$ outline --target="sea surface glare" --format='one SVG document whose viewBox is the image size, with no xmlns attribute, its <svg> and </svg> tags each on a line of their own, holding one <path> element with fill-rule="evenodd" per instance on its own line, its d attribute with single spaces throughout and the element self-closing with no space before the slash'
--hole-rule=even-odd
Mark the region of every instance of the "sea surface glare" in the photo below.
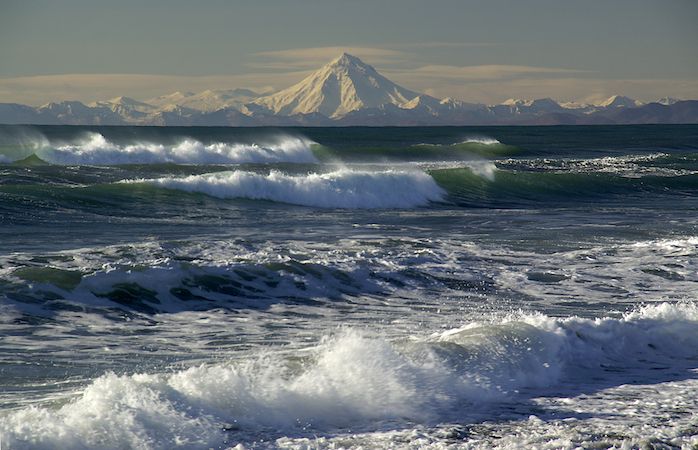
<svg viewBox="0 0 698 450">
<path fill-rule="evenodd" d="M 0 440 L 3 449 L 336 449 L 340 448 L 449 449 L 698 448 L 698 125 L 649 126 L 354 128 L 288 128 L 0 126 Z"/>
</svg>

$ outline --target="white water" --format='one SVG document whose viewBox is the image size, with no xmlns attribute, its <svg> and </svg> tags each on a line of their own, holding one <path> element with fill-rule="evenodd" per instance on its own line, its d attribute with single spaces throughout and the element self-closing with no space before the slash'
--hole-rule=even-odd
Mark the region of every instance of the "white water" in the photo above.
<svg viewBox="0 0 698 450">
<path fill-rule="evenodd" d="M 453 144 L 453 145 L 473 143 L 475 144 L 490 145 L 496 145 L 502 143 L 498 140 L 493 138 L 487 137 L 469 137 L 464 140 L 460 142 Z"/>
<path fill-rule="evenodd" d="M 575 173 L 585 174 L 592 173 L 606 173 L 628 178 L 640 178 L 646 176 L 653 176 L 676 177 L 696 174 L 698 171 L 685 168 L 664 167 L 652 165 L 647 165 L 647 163 L 672 157 L 666 153 L 657 152 L 649 154 L 634 154 L 618 156 L 608 156 L 582 159 L 576 158 L 548 158 L 526 159 L 504 159 L 497 162 L 505 167 L 523 165 L 529 170 L 531 169 L 564 174 Z"/>
<path fill-rule="evenodd" d="M 474 136 L 472 137 L 468 137 L 460 141 L 454 142 L 449 145 L 455 146 L 465 144 L 495 145 L 501 145 L 502 143 L 498 140 L 494 138 L 483 136 Z M 419 144 L 419 146 L 433 146 L 448 145 L 448 144 L 422 143 Z"/>
<path fill-rule="evenodd" d="M 420 297 L 425 287 L 439 288 L 447 299 L 439 308 L 458 307 L 458 301 L 453 297 L 478 287 L 477 283 L 487 280 L 508 296 L 523 295 L 538 299 L 538 303 L 514 303 L 515 307 L 540 308 L 562 307 L 569 302 L 573 311 L 577 312 L 576 299 L 585 298 L 585 311 L 595 315 L 608 308 L 604 303 L 642 300 L 650 302 L 691 300 L 687 295 L 698 281 L 698 237 L 688 236 L 684 238 L 664 239 L 573 249 L 544 254 L 494 245 L 478 244 L 455 237 L 437 242 L 406 238 L 386 243 L 379 239 L 335 239 L 330 250 L 323 244 L 309 244 L 293 241 L 282 244 L 267 242 L 252 243 L 221 239 L 168 246 L 156 242 L 108 247 L 81 248 L 74 251 L 41 255 L 50 268 L 81 275 L 73 288 L 53 285 L 50 277 L 41 282 L 41 276 L 25 278 L 18 269 L 35 266 L 31 254 L 16 254 L 0 258 L 0 278 L 19 283 L 32 282 L 32 291 L 53 292 L 70 298 L 76 306 L 120 306 L 94 294 L 108 292 L 118 285 L 135 284 L 155 293 L 160 303 L 152 305 L 162 312 L 179 312 L 192 306 L 172 296 L 171 289 L 185 286 L 194 294 L 224 307 L 231 302 L 230 294 L 217 292 L 187 281 L 201 276 L 228 279 L 240 288 L 247 285 L 252 307 L 264 300 L 288 297 L 307 297 L 315 300 L 341 297 L 343 293 L 366 298 L 377 293 L 391 298 L 383 304 L 396 307 L 408 293 Z M 445 325 L 445 319 L 432 317 L 433 311 L 419 311 L 419 321 L 433 320 Z M 8 301 L 4 305 L 13 304 L 21 308 L 40 309 L 38 305 Z M 373 309 L 368 317 L 361 316 L 361 320 L 378 317 L 378 311 Z M 386 307 L 384 319 L 389 320 L 394 311 Z M 437 301 L 423 296 L 420 301 Z M 474 284 L 469 288 L 458 284 Z M 467 303 L 469 311 L 475 305 Z"/>
<path fill-rule="evenodd" d="M 466 449 L 693 448 L 697 446 L 698 368 L 695 289 L 698 278 L 698 248 L 691 190 L 668 189 L 683 197 L 674 205 L 649 195 L 646 202 L 589 206 L 570 202 L 569 207 L 503 208 L 437 207 L 379 210 L 296 208 L 249 201 L 218 201 L 149 185 L 89 186 L 126 179 L 176 177 L 217 169 L 154 166 L 132 168 L 8 168 L 0 207 L 6 241 L 0 260 L 0 440 L 3 449 L 46 448 L 258 448 Z M 501 181 L 515 170 L 578 172 L 652 170 L 692 170 L 692 160 L 659 155 L 598 158 L 565 150 L 561 158 L 495 161 L 434 161 L 409 167 L 392 163 L 353 165 L 354 173 L 417 172 L 453 166 Z M 265 187 L 270 168 L 287 171 L 280 178 L 306 179 L 305 166 L 226 168 L 252 171 Z M 33 180 L 50 184 L 39 189 L 22 185 Z M 438 140 L 452 151 L 453 135 Z M 33 152 L 28 138 L 17 152 Z M 364 188 L 353 179 L 350 196 Z M 326 165 L 309 170 L 336 171 L 336 165 Z M 139 141 L 113 140 L 122 147 Z M 492 185 L 479 183 L 485 196 Z"/>
<path fill-rule="evenodd" d="M 516 315 L 489 323 L 474 323 L 430 337 L 416 336 L 400 343 L 364 332 L 344 330 L 289 359 L 281 353 L 265 353 L 254 359 L 195 367 L 171 373 L 127 375 L 106 374 L 93 381 L 71 402 L 53 407 L 32 407 L 5 414 L 0 423 L 2 442 L 12 448 L 152 448 L 232 446 L 246 433 L 278 431 L 284 435 L 349 428 L 359 431 L 367 426 L 377 432 L 451 420 L 463 422 L 503 402 L 517 402 L 541 389 L 559 386 L 574 395 L 575 384 L 564 386 L 567 378 L 592 383 L 605 377 L 619 377 L 628 367 L 646 371 L 645 378 L 650 379 L 654 365 L 672 361 L 675 365 L 698 357 L 698 308 L 693 304 L 662 304 L 638 309 L 619 319 L 557 319 L 541 315 Z M 604 367 L 615 365 L 615 373 L 607 373 Z"/>
<path fill-rule="evenodd" d="M 203 193 L 220 198 L 242 198 L 273 201 L 299 205 L 327 208 L 357 208 L 362 209 L 385 208 L 412 208 L 427 205 L 431 202 L 443 201 L 445 193 L 428 174 L 420 171 L 363 171 L 347 169 L 341 169 L 327 173 L 312 173 L 305 175 L 291 175 L 276 171 L 272 171 L 267 175 L 244 171 L 233 171 L 175 178 L 171 177 L 141 181 L 172 189 Z"/>
<path fill-rule="evenodd" d="M 436 242 L 405 238 L 391 244 L 380 239 L 339 240 L 331 244 L 296 242 L 252 244 L 244 241 L 194 242 L 184 247 L 152 244 L 76 250 L 47 256 L 49 266 L 90 273 L 69 293 L 74 307 L 59 314 L 50 302 L 15 305 L 52 320 L 46 325 L 22 325 L 10 309 L 4 330 L 14 330 L 0 345 L 22 348 L 34 355 L 37 364 L 48 359 L 60 371 L 83 360 L 101 368 L 120 357 L 139 362 L 169 355 L 196 354 L 208 365 L 166 370 L 132 365 L 144 375 L 104 375 L 106 368 L 83 380 L 83 386 L 40 393 L 36 384 L 15 393 L 17 411 L 5 410 L 0 417 L 0 435 L 7 448 L 184 448 L 233 447 L 242 441 L 244 448 L 330 448 L 343 447 L 386 448 L 588 448 L 600 440 L 634 449 L 654 437 L 691 448 L 691 411 L 698 410 L 698 381 L 691 375 L 698 359 L 698 307 L 691 303 L 657 303 L 614 318 L 589 319 L 526 313 L 473 313 L 484 296 L 465 303 L 434 280 L 447 278 L 471 281 L 486 277 L 539 299 L 525 307 L 553 309 L 553 303 L 584 298 L 585 308 L 573 307 L 576 314 L 600 311 L 593 303 L 619 298 L 610 288 L 619 285 L 645 301 L 685 298 L 695 282 L 696 237 L 631 242 L 542 255 L 453 239 Z M 160 314 L 123 323 L 81 309 L 116 305 L 96 295 L 131 282 L 158 293 Z M 264 293 L 247 291 L 252 298 L 207 291 L 190 281 L 199 275 L 227 277 L 233 282 L 263 290 L 267 280 L 276 283 Z M 484 429 L 485 439 L 469 435 L 455 440 L 439 434 L 443 423 Z M 11 281 L 13 266 L 33 264 L 33 254 L 4 257 L 0 275 Z M 202 302 L 174 301 L 170 289 L 183 286 L 208 299 Z M 663 267 L 674 272 L 669 283 L 643 270 Z M 322 304 L 284 303 L 279 299 L 302 297 Z M 22 327 L 32 328 L 35 340 L 21 334 Z M 337 296 L 346 290 L 351 309 Z M 36 291 L 51 290 L 50 284 L 35 284 Z M 337 323 L 348 324 L 354 329 L 336 331 Z M 238 347 L 241 335 L 251 350 Z M 542 275 L 566 275 L 536 281 Z M 215 309 L 198 311 L 204 303 Z M 265 303 L 264 296 L 279 298 Z"/>
<path fill-rule="evenodd" d="M 493 162 L 487 161 L 479 161 L 471 161 L 466 165 L 471 172 L 476 175 L 489 181 L 494 181 L 497 170 L 496 166 Z"/>
<path fill-rule="evenodd" d="M 282 136 L 265 144 L 251 144 L 218 142 L 206 144 L 193 139 L 185 139 L 174 145 L 168 145 L 151 142 L 143 142 L 126 145 L 119 145 L 111 142 L 98 133 L 88 133 L 81 142 L 57 146 L 44 146 L 36 152 L 39 157 L 54 164 L 72 165 L 83 164 L 106 165 L 168 163 L 191 164 L 273 163 L 289 162 L 296 163 L 313 163 L 318 162 L 310 148 L 312 142 L 302 138 L 289 136 Z"/>
</svg>

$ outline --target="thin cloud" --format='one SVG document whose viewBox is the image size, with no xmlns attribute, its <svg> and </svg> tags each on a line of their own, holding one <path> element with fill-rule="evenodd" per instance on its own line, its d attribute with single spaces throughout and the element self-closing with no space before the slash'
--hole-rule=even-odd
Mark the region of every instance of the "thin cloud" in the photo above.
<svg viewBox="0 0 698 450">
<path fill-rule="evenodd" d="M 275 51 L 256 52 L 254 56 L 267 60 L 248 63 L 248 67 L 264 69 L 287 70 L 314 69 L 337 57 L 342 53 L 346 52 L 371 62 L 379 62 L 383 64 L 392 64 L 408 60 L 410 55 L 403 51 L 374 47 L 338 46 L 329 47 L 299 48 Z"/>
<path fill-rule="evenodd" d="M 298 48 L 276 51 L 257 52 L 253 55 L 264 60 L 251 62 L 245 65 L 251 68 L 269 70 L 295 70 L 315 68 L 326 63 L 344 52 L 350 53 L 363 59 L 370 63 L 382 66 L 413 66 L 417 63 L 415 54 L 404 49 L 464 48 L 498 45 L 494 43 L 472 42 L 436 42 L 430 42 L 399 44 L 386 44 L 380 47 L 335 46 L 306 48 Z"/>
<path fill-rule="evenodd" d="M 424 49 L 433 48 L 461 48 L 484 47 L 488 47 L 495 46 L 500 44 L 492 42 L 447 42 L 436 41 L 432 42 L 422 42 L 390 45 L 391 48 L 420 48 Z"/>
<path fill-rule="evenodd" d="M 551 97 L 561 100 L 597 100 L 615 94 L 621 94 L 647 101 L 669 96 L 680 98 L 698 98 L 698 80 L 682 79 L 632 79 L 626 80 L 594 78 L 579 70 L 525 66 L 501 65 L 469 66 L 446 66 L 430 65 L 411 70 L 383 71 L 387 76 L 405 87 L 437 97 L 450 97 L 466 101 L 493 104 L 509 98 L 532 98 Z M 178 91 L 200 92 L 209 89 L 249 88 L 259 92 L 269 92 L 290 86 L 308 75 L 308 69 L 299 71 L 261 72 L 237 75 L 184 76 L 141 74 L 71 74 L 0 78 L 0 102 L 14 102 L 37 106 L 51 101 L 76 100 L 87 103 L 123 95 L 144 100 Z"/>
<path fill-rule="evenodd" d="M 455 80 L 499 80 L 516 78 L 524 76 L 539 75 L 558 75 L 565 76 L 589 72 L 575 69 L 543 67 L 519 65 L 487 65 L 465 66 L 437 65 L 427 65 L 408 71 L 414 76 L 436 80 L 444 79 Z"/>
<path fill-rule="evenodd" d="M 259 92 L 267 92 L 283 88 L 298 81 L 308 74 L 305 70 L 279 73 L 252 73 L 240 75 L 180 76 L 149 74 L 67 74 L 4 78 L 0 78 L 0 102 L 15 102 L 37 106 L 52 101 L 74 100 L 89 102 L 111 98 L 123 95 L 143 100 L 178 91 L 187 91 L 198 92 L 209 89 L 249 88 Z"/>
<path fill-rule="evenodd" d="M 517 98 L 530 99 L 550 97 L 560 101 L 590 102 L 595 100 L 604 99 L 616 94 L 624 95 L 644 101 L 652 101 L 667 96 L 686 99 L 698 97 L 698 80 L 680 79 L 614 79 L 567 77 L 530 78 L 479 80 L 443 79 L 437 83 L 430 79 L 411 78 L 408 74 L 394 77 L 396 81 L 412 89 L 438 97 L 450 97 L 470 102 L 497 104 L 509 98 Z"/>
</svg>

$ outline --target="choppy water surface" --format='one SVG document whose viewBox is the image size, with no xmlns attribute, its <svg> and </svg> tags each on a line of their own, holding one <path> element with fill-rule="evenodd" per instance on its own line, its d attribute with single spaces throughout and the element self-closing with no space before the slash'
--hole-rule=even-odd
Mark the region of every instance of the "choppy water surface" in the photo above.
<svg viewBox="0 0 698 450">
<path fill-rule="evenodd" d="M 0 436 L 3 448 L 579 448 L 692 448 L 698 441 L 698 126 L 237 129 L 232 128 L 0 127 Z"/>
</svg>

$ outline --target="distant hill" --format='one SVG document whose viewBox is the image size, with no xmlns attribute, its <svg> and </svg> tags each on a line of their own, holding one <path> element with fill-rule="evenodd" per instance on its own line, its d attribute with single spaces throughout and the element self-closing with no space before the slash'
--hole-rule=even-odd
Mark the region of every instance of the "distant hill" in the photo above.
<svg viewBox="0 0 698 450">
<path fill-rule="evenodd" d="M 344 53 L 296 84 L 270 95 L 263 95 L 248 89 L 208 90 L 199 93 L 178 92 L 142 101 L 123 96 L 86 105 L 76 101 L 53 102 L 36 108 L 14 103 L 0 103 L 0 124 L 149 125 L 176 126 L 198 125 L 205 126 L 342 126 L 481 125 L 537 125 L 698 123 L 698 101 L 677 99 L 668 97 L 646 104 L 625 96 L 615 95 L 594 104 L 561 103 L 549 98 L 528 100 L 510 99 L 498 105 L 474 104 L 448 98 L 440 99 L 402 87 L 382 75 L 374 68 L 354 56 Z"/>
</svg>

